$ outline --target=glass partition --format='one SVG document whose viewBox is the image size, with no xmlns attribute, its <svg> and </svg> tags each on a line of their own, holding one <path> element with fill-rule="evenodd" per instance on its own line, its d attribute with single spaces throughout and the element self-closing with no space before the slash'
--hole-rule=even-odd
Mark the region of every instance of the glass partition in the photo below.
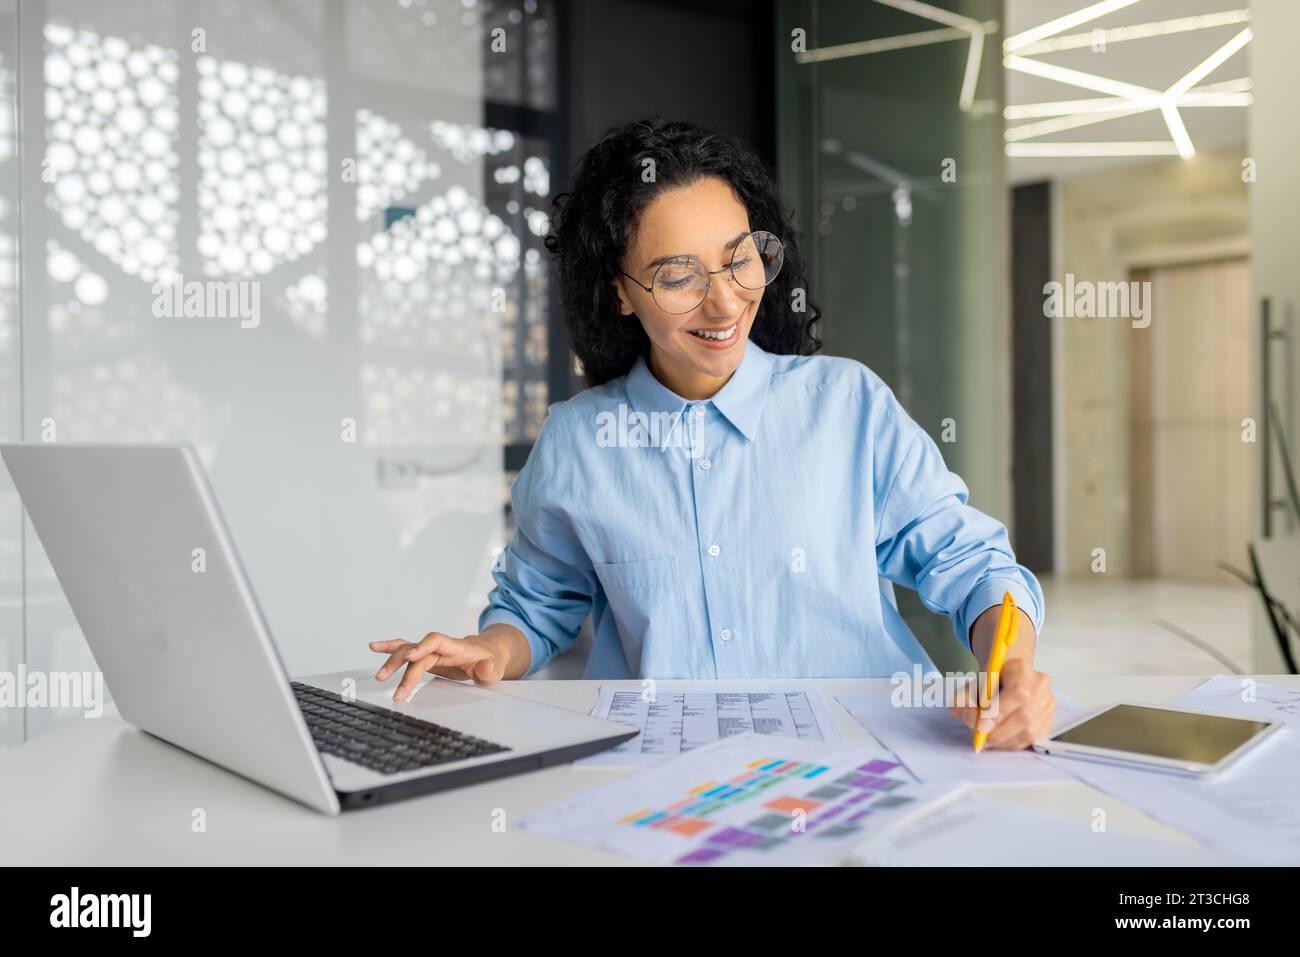
<svg viewBox="0 0 1300 957">
<path fill-rule="evenodd" d="M 820 329 L 825 353 L 857 358 L 884 378 L 916 421 L 938 442 L 947 462 L 971 487 L 972 503 L 1009 523 L 1010 332 L 1007 305 L 1007 225 L 1002 137 L 1001 2 L 968 0 L 939 7 L 902 0 L 794 0 L 777 4 L 778 171 L 787 197 L 793 202 L 811 264 L 810 297 L 822 310 Z M 911 592 L 899 592 L 900 609 L 941 668 L 959 663 L 948 621 L 925 612 Z"/>
</svg>

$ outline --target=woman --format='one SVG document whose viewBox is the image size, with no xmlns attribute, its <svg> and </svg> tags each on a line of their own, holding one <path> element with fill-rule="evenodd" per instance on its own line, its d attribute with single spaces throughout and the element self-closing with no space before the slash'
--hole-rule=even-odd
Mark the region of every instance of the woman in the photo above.
<svg viewBox="0 0 1300 957">
<path fill-rule="evenodd" d="M 957 638 L 983 665 L 989 658 L 1002 596 L 1009 590 L 1020 608 L 1019 636 L 1004 667 L 996 716 L 954 706 L 955 717 L 989 732 L 988 747 L 1023 748 L 1050 730 L 1054 702 L 1049 679 L 1031 663 L 1044 607 L 1038 581 L 1015 562 L 1003 525 L 965 504 L 968 490 L 878 377 L 852 360 L 815 356 L 817 310 L 807 303 L 804 265 L 775 183 L 759 158 L 733 139 L 689 125 L 655 119 L 612 129 L 579 160 L 571 192 L 557 198 L 548 249 L 554 254 L 572 345 L 591 388 L 554 408 L 511 492 L 518 531 L 493 572 L 496 583 L 475 635 L 457 639 L 435 631 L 419 642 L 377 641 L 369 647 L 389 657 L 376 676 L 383 681 L 406 666 L 394 697 L 404 701 L 427 672 L 486 685 L 531 674 L 573 643 L 588 613 L 595 629 L 587 676 L 697 678 L 884 676 L 931 663 L 893 605 L 890 582 L 916 589 L 927 608 L 951 616 Z"/>
</svg>

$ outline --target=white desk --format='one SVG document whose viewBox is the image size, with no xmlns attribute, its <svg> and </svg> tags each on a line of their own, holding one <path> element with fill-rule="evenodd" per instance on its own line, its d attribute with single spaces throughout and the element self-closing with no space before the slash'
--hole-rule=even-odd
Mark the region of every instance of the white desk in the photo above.
<svg viewBox="0 0 1300 957">
<path fill-rule="evenodd" d="M 136 730 L 107 709 L 102 718 L 71 723 L 0 756 L 0 862 L 11 865 L 288 864 L 353 865 L 610 865 L 636 863 L 630 859 L 535 835 L 493 829 L 494 810 L 501 809 L 512 820 L 630 771 L 623 769 L 563 766 L 328 818 Z M 982 787 L 996 798 L 1074 816 L 1105 807 L 1109 827 L 1187 843 L 1180 833 L 1081 783 Z M 1178 676 L 1135 677 L 1056 678 L 1058 688 L 1086 705 L 1100 705 L 1119 699 L 1160 702 L 1195 687 L 1203 678 Z M 590 710 L 600 681 L 522 681 L 502 686 L 509 693 L 577 710 Z M 843 693 L 889 693 L 887 679 L 818 681 L 829 699 Z M 874 740 L 833 699 L 827 703 L 847 742 L 869 744 Z M 206 811 L 206 833 L 193 833 L 190 822 L 195 808 Z M 1260 677 L 1265 682 L 1300 688 L 1300 677 Z"/>
</svg>

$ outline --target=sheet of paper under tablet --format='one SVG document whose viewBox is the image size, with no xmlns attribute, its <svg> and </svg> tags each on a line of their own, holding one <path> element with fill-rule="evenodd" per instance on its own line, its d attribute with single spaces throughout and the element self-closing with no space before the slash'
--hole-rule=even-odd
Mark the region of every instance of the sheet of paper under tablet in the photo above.
<svg viewBox="0 0 1300 957">
<path fill-rule="evenodd" d="M 977 753 L 973 750 L 971 730 L 959 722 L 944 707 L 897 707 L 887 695 L 840 695 L 837 699 L 869 733 L 894 753 L 919 780 L 928 782 L 1031 783 L 1070 781 L 1070 774 L 1049 764 L 1032 751 L 1001 751 L 990 749 Z M 1057 692 L 1056 728 L 1089 714 L 1090 709 Z"/>
<path fill-rule="evenodd" d="M 1176 843 L 1111 829 L 1095 830 L 1092 815 L 1067 817 L 969 793 L 910 824 L 855 846 L 847 863 L 869 866 L 957 866 L 974 868 L 996 866 L 1198 866 L 1242 863 L 1236 859 L 1191 843 Z"/>
<path fill-rule="evenodd" d="M 1201 685 L 1169 702 L 1174 706 L 1257 720 L 1276 721 L 1300 728 L 1300 690 L 1261 683 L 1251 677 L 1220 675 L 1204 681 Z"/>
<path fill-rule="evenodd" d="M 722 739 L 750 732 L 824 744 L 839 744 L 841 737 L 831 722 L 822 693 L 815 685 L 779 685 L 731 684 L 676 686 L 671 682 L 657 681 L 651 686 L 602 686 L 591 715 L 637 727 L 640 732 L 635 738 L 575 763 L 602 765 L 641 765 L 654 763 Z"/>
<path fill-rule="evenodd" d="M 1244 717 L 1284 721 L 1286 725 L 1219 774 L 1208 779 L 1190 778 L 1152 771 L 1136 770 L 1061 757 L 1043 759 L 1081 780 L 1218 849 L 1257 861 L 1276 864 L 1300 864 L 1300 731 L 1300 694 L 1285 688 L 1258 683 L 1244 687 L 1241 678 L 1220 676 L 1169 702 L 1173 706 Z"/>
</svg>

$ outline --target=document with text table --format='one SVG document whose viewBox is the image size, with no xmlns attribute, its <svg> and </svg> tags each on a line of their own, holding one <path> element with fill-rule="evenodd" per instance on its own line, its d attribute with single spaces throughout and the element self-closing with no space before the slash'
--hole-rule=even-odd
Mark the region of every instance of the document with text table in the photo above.
<svg viewBox="0 0 1300 957">
<path fill-rule="evenodd" d="M 591 715 L 637 727 L 641 733 L 618 746 L 582 760 L 576 763 L 631 766 L 653 763 L 716 741 L 750 732 L 823 744 L 836 744 L 842 739 L 829 718 L 822 693 L 814 686 L 783 685 L 766 688 L 692 687 L 688 690 L 663 682 L 639 687 L 603 686 Z"/>
</svg>

